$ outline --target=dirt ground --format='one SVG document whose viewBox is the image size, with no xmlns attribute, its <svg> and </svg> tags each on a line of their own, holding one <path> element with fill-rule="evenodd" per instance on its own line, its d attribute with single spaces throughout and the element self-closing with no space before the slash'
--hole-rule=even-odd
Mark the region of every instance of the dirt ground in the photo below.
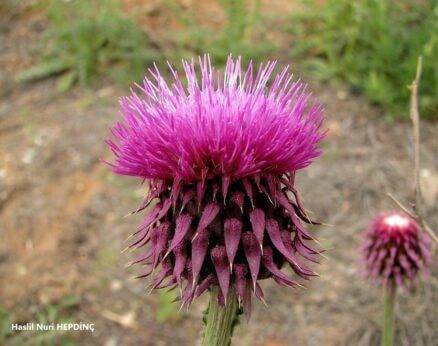
<svg viewBox="0 0 438 346">
<path fill-rule="evenodd" d="M 142 215 L 121 218 L 142 201 L 145 190 L 138 180 L 113 175 L 99 159 L 112 157 L 103 142 L 108 135 L 108 127 L 119 117 L 117 99 L 128 90 L 103 82 L 88 90 L 77 88 L 65 94 L 57 92 L 54 79 L 26 85 L 17 84 L 13 77 L 35 60 L 33 48 L 46 24 L 44 17 L 31 11 L 5 20 L 0 37 L 0 307 L 20 323 L 33 321 L 54 306 L 60 317 L 95 325 L 95 331 L 70 332 L 67 339 L 55 339 L 54 344 L 66 343 L 69 339 L 81 345 L 193 345 L 200 342 L 201 311 L 206 307 L 206 297 L 201 298 L 187 310 L 178 311 L 178 305 L 169 305 L 167 295 L 157 292 L 147 295 L 145 282 L 130 279 L 138 270 L 124 267 L 134 254 L 120 253 L 126 246 L 124 240 L 141 221 Z M 258 346 L 307 345 L 378 345 L 382 312 L 380 290 L 361 280 L 356 265 L 361 232 L 375 212 L 395 208 L 384 194 L 389 191 L 406 203 L 412 200 L 412 140 L 410 124 L 406 122 L 388 123 L 379 116 L 379 112 L 347 89 L 320 84 L 304 77 L 326 109 L 326 125 L 331 129 L 323 145 L 324 155 L 308 168 L 297 173 L 297 185 L 314 217 L 332 225 L 312 229 L 327 250 L 323 264 L 314 269 L 322 276 L 301 289 L 292 290 L 267 282 L 263 282 L 268 308 L 256 302 L 250 323 L 242 322 L 236 329 L 233 344 Z M 398 300 L 397 323 L 397 345 L 438 345 L 438 278 L 436 269 L 431 278 L 422 284 L 414 294 L 401 293 Z M 438 168 L 437 145 L 438 123 L 422 122 L 422 175 L 428 219 L 433 229 L 438 229 Z M 73 295 L 75 302 L 63 308 L 63 301 Z M 13 344 L 15 335 L 10 335 L 0 342 Z"/>
</svg>

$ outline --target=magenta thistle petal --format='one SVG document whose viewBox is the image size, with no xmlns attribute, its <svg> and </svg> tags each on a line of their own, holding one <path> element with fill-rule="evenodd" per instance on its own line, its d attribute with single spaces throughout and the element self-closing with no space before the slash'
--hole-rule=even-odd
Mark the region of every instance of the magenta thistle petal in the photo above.
<svg viewBox="0 0 438 346">
<path fill-rule="evenodd" d="M 227 63 L 225 83 L 215 85 L 213 78 L 217 74 L 208 62 L 200 61 L 202 77 L 207 83 L 198 84 L 194 63 L 184 62 L 188 83 L 187 91 L 183 89 L 177 75 L 174 85 L 169 87 L 158 71 L 153 71 L 152 80 L 146 79 L 139 89 L 142 95 L 133 92 L 131 96 L 122 98 L 120 103 L 126 122 L 116 124 L 112 132 L 117 141 L 107 140 L 117 159 L 113 166 L 117 173 L 167 181 L 177 176 L 185 181 L 202 181 L 213 174 L 223 177 L 222 184 L 225 198 L 228 184 L 233 180 L 263 171 L 281 175 L 310 165 L 312 159 L 320 155 L 315 145 L 326 135 L 320 129 L 322 121 L 321 107 L 314 104 L 309 107 L 309 97 L 300 81 L 288 85 L 285 79 L 266 92 L 269 75 L 274 71 L 275 63 L 268 63 L 261 69 L 262 73 L 252 80 L 233 71 L 240 71 L 241 60 L 234 61 L 230 58 Z M 265 147 L 270 142 L 276 145 Z M 226 113 L 223 105 L 227 105 Z"/>
<path fill-rule="evenodd" d="M 314 223 L 307 216 L 295 186 L 296 171 L 306 167 L 322 153 L 317 146 L 325 135 L 321 128 L 323 119 L 322 108 L 311 100 L 305 86 L 299 81 L 294 81 L 287 68 L 274 76 L 275 62 L 255 68 L 251 62 L 245 72 L 239 58 L 234 60 L 230 57 L 223 73 L 215 70 L 207 56 L 200 60 L 200 76 L 193 61 L 183 63 L 185 76 L 181 79 L 172 68 L 173 83 L 168 84 L 155 67 L 141 85 L 129 96 L 121 98 L 120 104 L 123 120 L 115 124 L 111 130 L 113 138 L 106 141 L 116 158 L 110 165 L 115 173 L 138 177 L 147 183 L 149 194 L 134 213 L 144 211 L 148 214 L 136 231 L 130 248 L 142 252 L 133 262 L 147 267 L 140 277 L 154 276 L 150 283 L 151 288 L 180 288 L 182 305 L 187 305 L 213 285 L 219 286 L 218 302 L 223 306 L 229 290 L 234 290 L 243 306 L 246 316 L 250 315 L 252 294 L 264 302 L 259 280 L 271 278 L 280 284 L 294 287 L 299 285 L 280 270 L 288 262 L 296 276 L 306 279 L 316 275 L 301 259 L 319 262 L 317 256 L 320 252 L 311 245 L 314 239 L 301 222 Z M 411 277 L 416 271 L 412 264 L 418 254 L 417 246 L 407 247 L 400 267 Z M 376 246 L 370 249 L 370 256 L 383 256 Z M 148 209 L 153 200 L 158 200 L 155 206 Z"/>
</svg>

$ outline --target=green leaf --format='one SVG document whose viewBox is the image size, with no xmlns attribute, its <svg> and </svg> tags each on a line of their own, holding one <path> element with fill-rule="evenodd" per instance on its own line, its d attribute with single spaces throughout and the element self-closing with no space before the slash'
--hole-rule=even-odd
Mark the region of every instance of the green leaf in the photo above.
<svg viewBox="0 0 438 346">
<path fill-rule="evenodd" d="M 69 90 L 76 82 L 78 78 L 76 70 L 72 70 L 59 77 L 59 79 L 57 83 L 57 90 L 61 92 L 64 92 Z"/>
<path fill-rule="evenodd" d="M 63 308 L 69 308 L 75 306 L 76 306 L 80 303 L 81 299 L 80 296 L 74 295 L 66 295 L 62 300 L 60 304 Z"/>
<path fill-rule="evenodd" d="M 63 72 L 67 70 L 71 67 L 71 64 L 65 60 L 59 59 L 52 59 L 30 68 L 18 74 L 16 78 L 18 82 L 23 82 L 36 80 L 46 78 Z"/>
</svg>

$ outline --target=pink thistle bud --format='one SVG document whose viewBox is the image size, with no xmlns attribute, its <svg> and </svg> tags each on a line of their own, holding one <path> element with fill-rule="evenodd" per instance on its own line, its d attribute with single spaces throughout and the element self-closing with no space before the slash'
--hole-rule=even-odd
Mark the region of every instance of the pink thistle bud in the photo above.
<svg viewBox="0 0 438 346">
<path fill-rule="evenodd" d="M 321 106 L 312 102 L 304 84 L 294 80 L 287 67 L 274 77 L 275 63 L 268 63 L 256 69 L 251 62 L 246 71 L 242 70 L 241 60 L 229 58 L 224 73 L 215 70 L 207 55 L 199 63 L 201 73 L 199 78 L 194 62 L 182 62 L 188 86 L 184 86 L 177 72 L 172 69 L 173 83 L 169 86 L 156 68 L 150 71 L 151 75 L 130 96 L 122 98 L 120 102 L 123 120 L 110 129 L 114 137 L 106 141 L 116 158 L 114 163 L 109 163 L 115 173 L 138 177 L 149 182 L 149 195 L 136 211 L 145 210 L 154 199 L 159 201 L 147 213 L 145 220 L 135 233 L 136 238 L 130 246 L 143 252 L 134 262 L 148 267 L 139 277 L 153 276 L 151 287 L 179 287 L 183 304 L 188 304 L 213 285 L 220 287 L 218 301 L 226 305 L 227 292 L 234 290 L 246 313 L 249 314 L 252 294 L 264 302 L 264 296 L 258 281 L 270 277 L 281 285 L 296 287 L 299 283 L 281 271 L 287 263 L 297 277 L 307 280 L 316 275 L 302 260 L 317 262 L 318 251 L 310 245 L 314 239 L 301 223 L 314 223 L 307 216 L 294 185 L 296 171 L 306 167 L 321 153 L 317 146 L 325 134 L 321 129 L 323 119 Z"/>
<path fill-rule="evenodd" d="M 427 234 L 421 230 L 418 224 L 411 218 L 403 213 L 393 211 L 381 213 L 373 219 L 364 235 L 365 240 L 359 249 L 362 253 L 361 264 L 366 277 L 379 284 L 385 286 L 399 286 L 407 289 L 415 286 L 418 272 L 422 272 L 426 277 L 429 273 L 428 267 L 431 263 L 432 259 L 430 248 L 430 240 Z"/>
</svg>

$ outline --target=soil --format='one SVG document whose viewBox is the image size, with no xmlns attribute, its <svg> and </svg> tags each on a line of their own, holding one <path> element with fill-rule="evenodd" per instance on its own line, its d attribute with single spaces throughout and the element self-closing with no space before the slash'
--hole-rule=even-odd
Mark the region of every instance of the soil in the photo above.
<svg viewBox="0 0 438 346">
<path fill-rule="evenodd" d="M 208 298 L 202 297 L 187 310 L 177 311 L 179 306 L 167 303 L 169 296 L 158 292 L 147 294 L 146 282 L 130 279 L 139 269 L 124 267 L 134 256 L 128 253 L 119 254 L 127 246 L 124 241 L 140 222 L 143 215 L 121 218 L 142 202 L 146 189 L 137 180 L 113 175 L 100 160 L 112 158 L 103 141 L 109 135 L 108 128 L 119 118 L 117 98 L 127 93 L 127 89 L 103 81 L 88 89 L 75 88 L 67 93 L 58 93 L 54 79 L 28 84 L 15 83 L 15 75 L 35 62 L 34 47 L 47 24 L 44 14 L 24 4 L 17 12 L 1 18 L 0 55 L 0 307 L 13 315 L 17 323 L 32 321 L 49 306 L 58 306 L 61 315 L 79 322 L 95 324 L 96 332 L 78 331 L 67 333 L 79 345 L 190 345 L 199 344 L 202 313 Z M 395 208 L 385 194 L 389 191 L 406 204 L 413 200 L 412 165 L 412 138 L 410 122 L 386 122 L 380 115 L 380 111 L 370 106 L 359 96 L 353 94 L 346 88 L 320 84 L 303 76 L 326 109 L 326 125 L 330 131 L 322 146 L 325 154 L 307 169 L 298 172 L 296 182 L 308 209 L 312 210 L 314 217 L 330 225 L 311 229 L 327 250 L 323 264 L 314 268 L 321 276 L 308 284 L 306 289 L 288 289 L 267 281 L 262 283 L 269 308 L 256 301 L 250 323 L 241 322 L 234 335 L 234 345 L 375 345 L 379 344 L 380 322 L 382 316 L 381 291 L 363 280 L 357 268 L 358 253 L 356 249 L 361 240 L 360 234 L 376 212 Z M 438 338 L 436 307 L 438 303 L 438 276 L 436 271 L 412 295 L 401 291 L 398 301 L 396 342 L 400 345 L 436 345 Z M 438 170 L 437 143 L 438 123 L 422 121 L 421 172 L 427 218 L 433 229 L 438 229 Z M 160 2 L 152 1 L 147 14 L 155 18 L 164 10 Z M 78 298 L 78 302 L 67 308 L 61 308 L 63 298 L 72 295 Z M 0 342 L 13 343 L 13 335 Z M 275 1 L 275 8 L 281 7 L 282 1 Z"/>
</svg>

